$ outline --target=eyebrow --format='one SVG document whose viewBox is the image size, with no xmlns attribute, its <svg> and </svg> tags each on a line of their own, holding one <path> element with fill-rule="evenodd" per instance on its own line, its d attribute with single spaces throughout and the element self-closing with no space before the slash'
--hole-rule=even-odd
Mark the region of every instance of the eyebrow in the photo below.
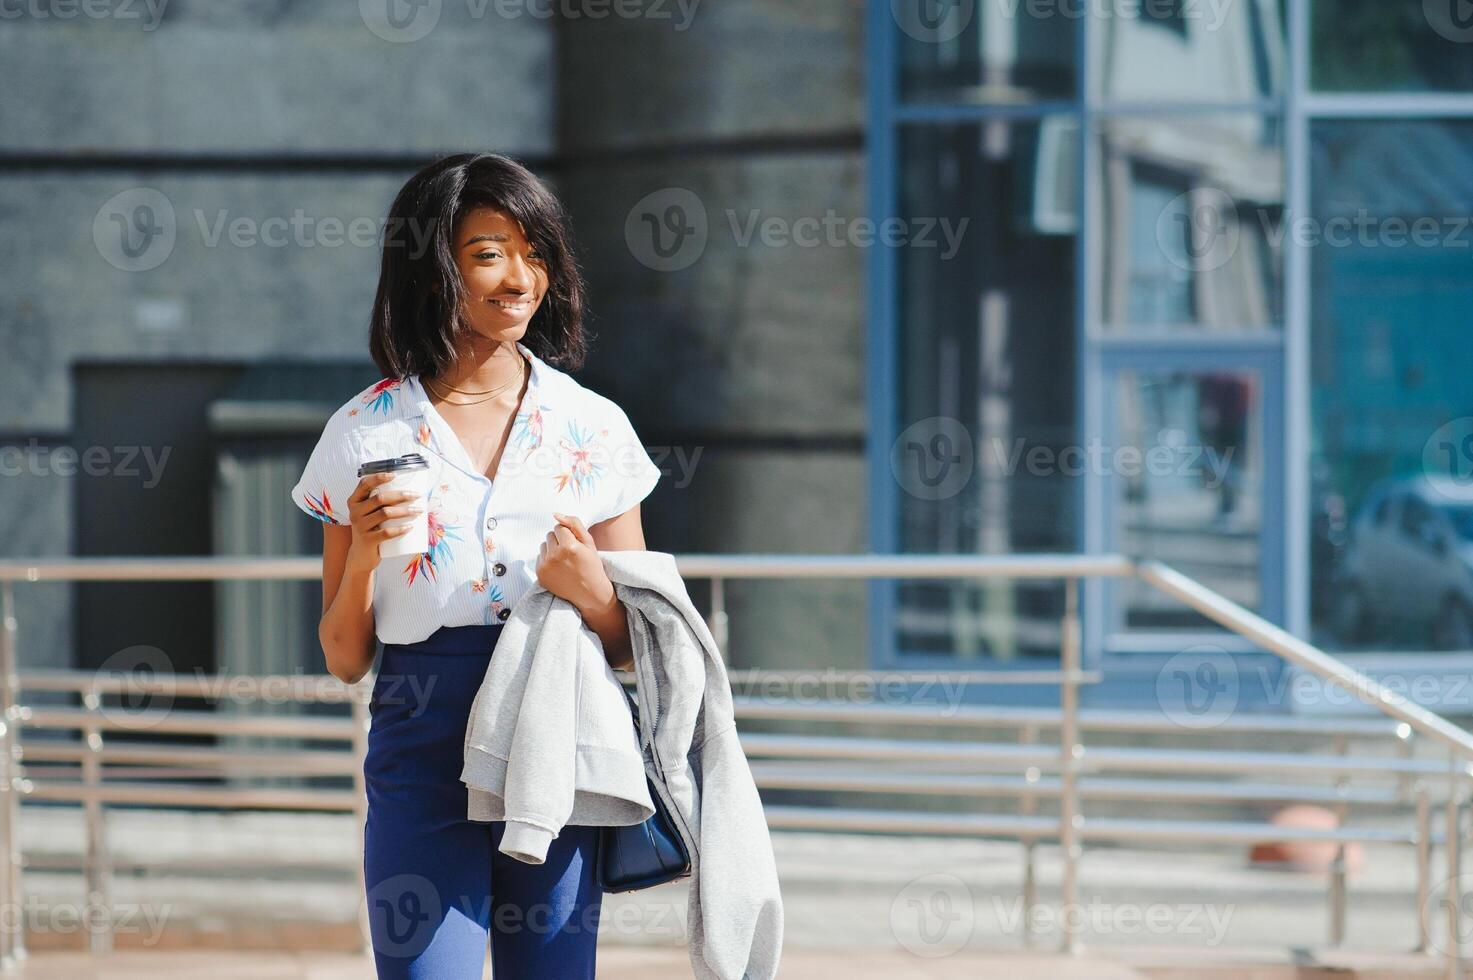
<svg viewBox="0 0 1473 980">
<path fill-rule="evenodd" d="M 467 246 L 485 241 L 498 242 L 507 242 L 511 240 L 508 235 L 497 233 L 492 234 L 482 234 L 473 236 L 465 242 L 466 247 Z"/>
</svg>

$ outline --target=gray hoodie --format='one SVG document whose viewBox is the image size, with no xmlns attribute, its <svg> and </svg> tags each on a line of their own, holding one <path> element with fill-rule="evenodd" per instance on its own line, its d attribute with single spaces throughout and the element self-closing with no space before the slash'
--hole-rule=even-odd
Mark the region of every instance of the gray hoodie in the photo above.
<svg viewBox="0 0 1473 980">
<path fill-rule="evenodd" d="M 629 622 L 641 728 L 638 746 L 646 772 L 692 855 L 687 911 L 690 958 L 696 980 L 769 980 L 776 976 L 783 935 L 783 907 L 771 841 L 759 794 L 738 738 L 729 683 L 719 649 L 686 590 L 672 554 L 653 551 L 599 552 Z M 611 756 L 588 754 L 587 772 L 570 776 L 561 767 L 583 765 L 585 754 L 560 750 L 550 767 L 527 768 L 526 797 L 535 802 L 541 786 L 623 786 L 612 795 L 630 796 L 626 773 L 609 778 L 597 769 Z M 582 658 L 591 638 L 602 657 L 602 648 L 592 630 L 572 628 L 561 618 L 557 629 L 541 631 L 534 663 L 549 665 Z M 561 599 L 533 598 L 547 591 L 538 585 L 514 607 L 508 626 L 519 617 L 571 611 L 582 623 L 574 606 Z M 565 710 L 539 704 L 535 712 L 520 704 L 516 725 L 534 733 L 542 717 L 567 719 Z M 622 716 L 600 697 L 595 710 L 614 713 L 619 725 L 632 723 L 620 693 Z M 576 728 L 613 730 L 618 724 L 603 726 L 580 709 Z M 505 629 L 490 663 L 485 690 L 508 638 Z M 470 727 L 486 730 L 487 720 L 473 707 Z M 466 773 L 488 772 L 472 762 L 468 751 Z M 554 637 L 568 644 L 560 651 Z M 542 809 L 561 811 L 561 804 Z"/>
</svg>

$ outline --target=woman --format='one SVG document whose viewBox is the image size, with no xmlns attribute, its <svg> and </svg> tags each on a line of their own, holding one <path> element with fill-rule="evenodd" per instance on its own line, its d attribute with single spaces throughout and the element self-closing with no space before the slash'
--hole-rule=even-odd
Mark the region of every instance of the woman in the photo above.
<svg viewBox="0 0 1473 980">
<path fill-rule="evenodd" d="M 379 977 L 480 980 L 488 938 L 497 979 L 593 977 L 601 894 L 592 875 L 598 828 L 564 826 L 540 865 L 525 864 L 498 851 L 504 824 L 467 821 L 467 790 L 460 780 L 467 716 L 504 622 L 518 599 L 537 583 L 578 607 L 614 668 L 632 663 L 627 623 L 597 551 L 645 548 L 638 505 L 660 477 L 621 409 L 553 365 L 577 369 L 584 359 L 583 289 L 563 208 L 534 175 L 506 156 L 467 153 L 443 159 L 410 178 L 391 206 L 371 327 L 370 353 L 385 378 L 342 405 L 331 417 L 291 497 L 323 525 L 323 614 L 318 632 L 331 674 L 352 684 L 370 671 L 376 639 L 385 645 L 371 700 L 372 721 L 364 766 L 368 801 L 364 864 L 368 917 Z M 414 452 L 424 456 L 435 472 L 426 500 L 405 491 L 372 493 L 390 474 L 357 475 L 359 463 Z M 378 545 L 408 531 L 385 521 L 427 513 L 430 549 L 420 555 L 380 559 Z"/>
</svg>

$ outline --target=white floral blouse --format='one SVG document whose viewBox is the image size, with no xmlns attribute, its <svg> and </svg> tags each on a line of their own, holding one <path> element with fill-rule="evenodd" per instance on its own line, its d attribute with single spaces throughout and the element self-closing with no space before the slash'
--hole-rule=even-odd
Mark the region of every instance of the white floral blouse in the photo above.
<svg viewBox="0 0 1473 980">
<path fill-rule="evenodd" d="M 420 452 L 437 472 L 427 506 L 430 549 L 421 555 L 383 559 L 374 578 L 375 630 L 380 642 L 400 644 L 422 641 L 440 627 L 505 622 L 513 605 L 535 584 L 538 553 L 545 536 L 556 524 L 553 511 L 578 516 L 587 527 L 623 513 L 645 498 L 661 477 L 622 409 L 610 399 L 588 389 L 517 342 L 531 364 L 529 381 L 493 480 L 479 472 L 458 436 L 432 405 L 418 376 L 384 379 L 349 400 L 332 414 L 291 496 L 298 507 L 321 522 L 349 525 L 347 499 L 358 483 L 357 469 L 363 461 Z"/>
</svg>

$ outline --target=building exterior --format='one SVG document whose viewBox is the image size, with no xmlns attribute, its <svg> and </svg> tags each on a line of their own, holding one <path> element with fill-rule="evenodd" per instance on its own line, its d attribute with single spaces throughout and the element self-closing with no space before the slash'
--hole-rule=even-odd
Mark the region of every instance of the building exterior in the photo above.
<svg viewBox="0 0 1473 980">
<path fill-rule="evenodd" d="M 379 221 L 403 178 L 440 152 L 486 148 L 516 155 L 547 176 L 571 209 L 591 287 L 596 344 L 582 380 L 623 404 L 667 477 L 644 508 L 650 547 L 686 552 L 1123 552 L 1162 559 L 1301 635 L 1391 670 L 1407 650 L 1473 648 L 1472 524 L 1459 489 L 1473 473 L 1473 345 L 1473 27 L 1436 0 L 650 0 L 629 4 L 373 0 L 352 4 L 178 0 L 158 6 L 31 4 L 0 17 L 0 215 L 0 330 L 7 342 L 0 518 L 7 554 L 315 554 L 319 530 L 285 496 L 328 412 L 376 377 L 365 351 Z M 730 585 L 732 660 L 737 666 L 1036 666 L 1056 660 L 1062 591 L 1055 585 L 798 581 Z M 27 587 L 19 595 L 23 665 L 96 666 L 147 649 L 180 669 L 316 670 L 317 586 L 272 584 Z M 1250 663 L 1252 652 L 1141 588 L 1093 585 L 1085 591 L 1086 658 L 1110 679 L 1088 695 L 1107 704 L 1150 699 L 1164 662 L 1195 649 Z"/>
</svg>

